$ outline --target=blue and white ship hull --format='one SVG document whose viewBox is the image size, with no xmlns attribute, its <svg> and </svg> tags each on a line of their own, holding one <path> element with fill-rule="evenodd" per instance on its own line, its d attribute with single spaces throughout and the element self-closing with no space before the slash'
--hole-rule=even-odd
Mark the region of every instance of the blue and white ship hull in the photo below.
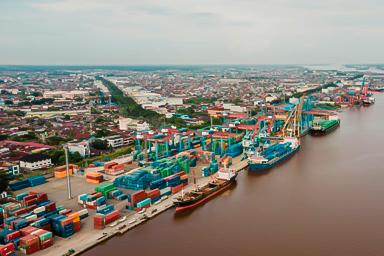
<svg viewBox="0 0 384 256">
<path fill-rule="evenodd" d="M 291 157 L 297 152 L 299 151 L 300 147 L 300 145 L 295 145 L 295 147 L 284 154 L 278 157 L 272 159 L 268 161 L 265 158 L 265 161 L 260 161 L 260 159 L 256 160 L 252 160 L 252 157 L 249 161 L 249 170 L 253 172 L 259 172 L 264 171 L 270 169 L 287 160 Z"/>
</svg>

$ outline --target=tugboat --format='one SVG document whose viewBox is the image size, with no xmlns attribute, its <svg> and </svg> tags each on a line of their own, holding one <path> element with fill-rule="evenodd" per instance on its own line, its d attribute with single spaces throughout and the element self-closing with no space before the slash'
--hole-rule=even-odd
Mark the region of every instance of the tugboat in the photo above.
<svg viewBox="0 0 384 256">
<path fill-rule="evenodd" d="M 198 187 L 186 193 L 182 192 L 180 196 L 173 198 L 173 201 L 176 206 L 176 213 L 180 212 L 185 210 L 194 208 L 203 203 L 207 201 L 218 194 L 223 192 L 236 182 L 237 173 L 231 170 L 227 169 L 220 169 L 218 173 L 218 177 L 214 179 L 207 184 L 202 187 Z"/>
</svg>

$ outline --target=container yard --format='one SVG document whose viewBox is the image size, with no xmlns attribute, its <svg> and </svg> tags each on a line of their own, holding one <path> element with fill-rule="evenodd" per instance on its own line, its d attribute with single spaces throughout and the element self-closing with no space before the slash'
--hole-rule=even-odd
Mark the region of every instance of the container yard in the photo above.
<svg viewBox="0 0 384 256">
<path fill-rule="evenodd" d="M 340 122 L 335 111 L 316 109 L 309 103 L 310 99 L 302 97 L 297 104 L 268 106 L 263 112 L 248 118 L 229 120 L 228 124 L 199 130 L 192 130 L 184 128 L 177 129 L 173 127 L 153 131 L 136 133 L 135 138 L 135 150 L 129 157 L 114 159 L 105 162 L 95 161 L 83 170 L 72 164 L 55 168 L 53 178 L 47 179 L 41 175 L 11 183 L 10 188 L 14 191 L 14 197 L 7 198 L 7 202 L 0 205 L 0 255 L 62 255 L 66 253 L 76 255 L 105 240 L 125 232 L 145 222 L 166 210 L 176 206 L 176 212 L 193 208 L 205 203 L 235 182 L 237 173 L 244 170 L 257 171 L 271 169 L 294 155 L 301 148 L 300 138 L 308 133 L 315 134 L 317 130 L 325 134 L 339 126 Z M 67 193 L 68 179 L 70 179 L 71 199 Z"/>
</svg>

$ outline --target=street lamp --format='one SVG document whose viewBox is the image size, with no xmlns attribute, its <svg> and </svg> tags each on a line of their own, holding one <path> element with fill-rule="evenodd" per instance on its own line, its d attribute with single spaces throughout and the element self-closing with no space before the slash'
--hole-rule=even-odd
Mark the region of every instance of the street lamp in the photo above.
<svg viewBox="0 0 384 256">
<path fill-rule="evenodd" d="M 69 166 L 68 149 L 68 145 L 64 145 L 65 156 L 66 164 L 66 170 L 67 182 L 67 186 L 68 198 L 69 200 L 72 199 L 71 190 L 70 175 L 69 170 Z"/>
</svg>

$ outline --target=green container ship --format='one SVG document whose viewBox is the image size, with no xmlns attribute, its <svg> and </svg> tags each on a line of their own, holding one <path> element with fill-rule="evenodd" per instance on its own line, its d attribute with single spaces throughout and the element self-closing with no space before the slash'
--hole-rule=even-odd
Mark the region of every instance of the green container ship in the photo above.
<svg viewBox="0 0 384 256">
<path fill-rule="evenodd" d="M 312 126 L 310 130 L 310 134 L 314 136 L 320 136 L 325 135 L 333 131 L 339 127 L 340 125 L 340 120 L 336 119 L 332 120 L 323 120 Z"/>
</svg>

